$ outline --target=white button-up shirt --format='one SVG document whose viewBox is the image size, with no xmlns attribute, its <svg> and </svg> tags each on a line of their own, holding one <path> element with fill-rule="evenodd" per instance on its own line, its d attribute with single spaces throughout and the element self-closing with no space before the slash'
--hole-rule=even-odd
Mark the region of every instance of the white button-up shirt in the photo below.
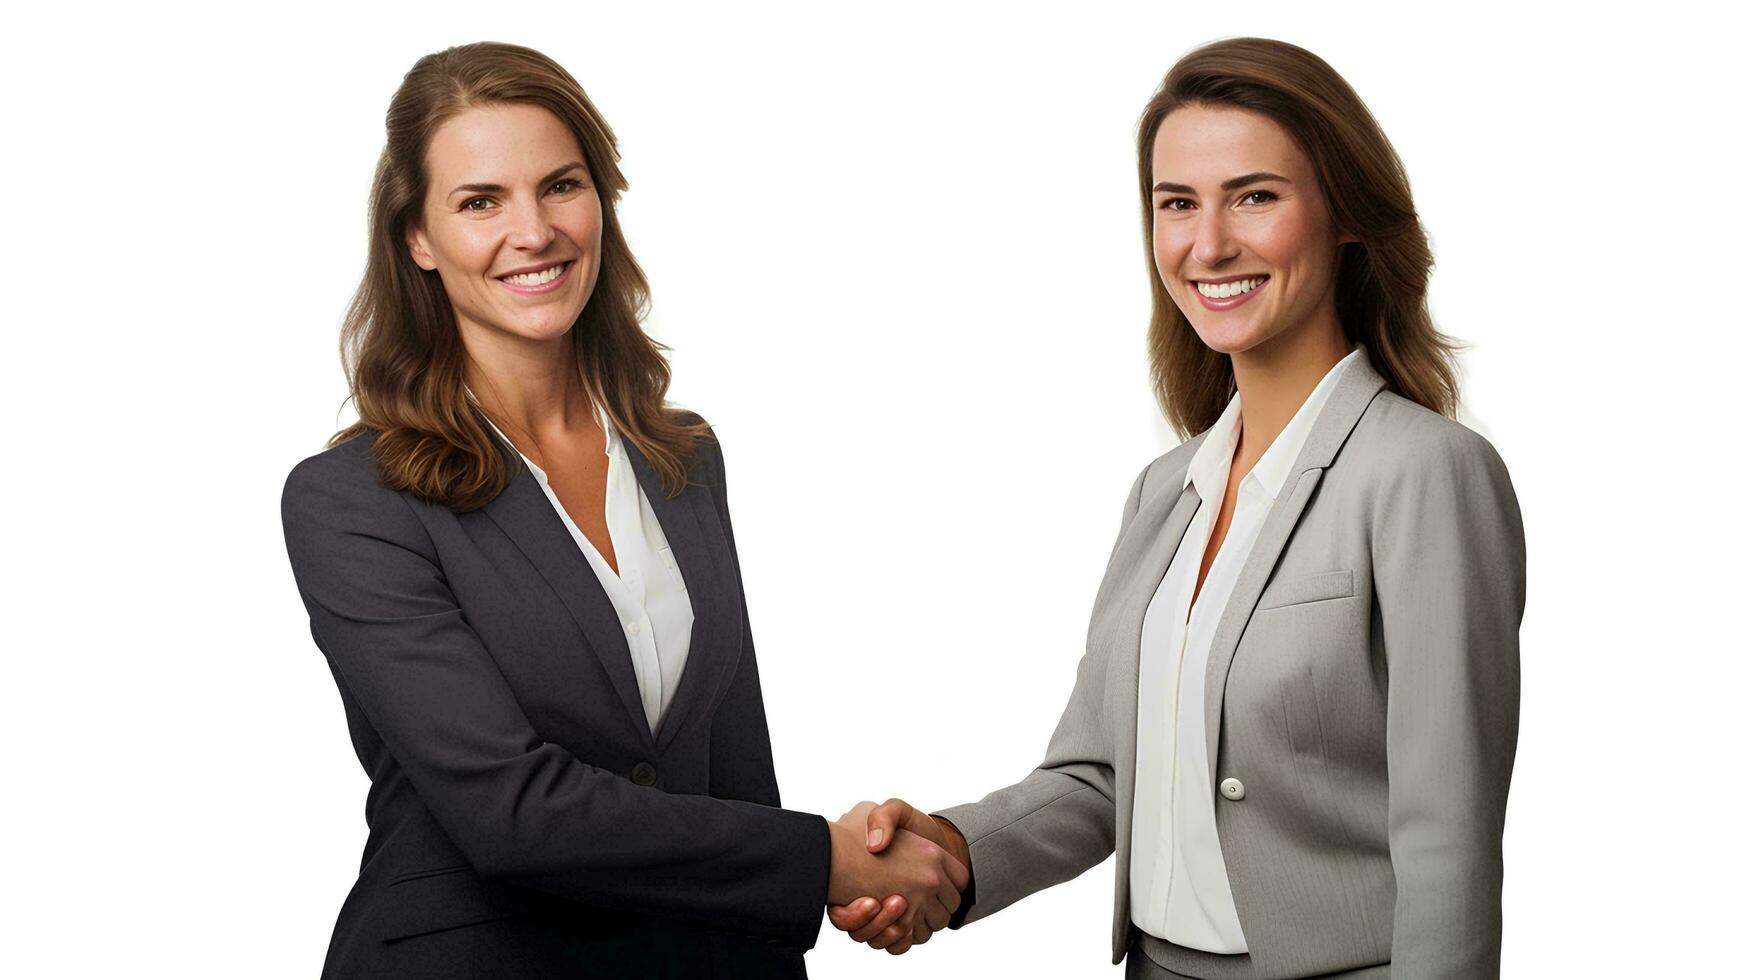
<svg viewBox="0 0 1749 980">
<path fill-rule="evenodd" d="M 1366 351 L 1359 346 L 1331 368 L 1239 485 L 1233 518 L 1193 605 L 1192 595 L 1224 496 L 1243 422 L 1236 393 L 1192 459 L 1183 485 L 1194 483 L 1201 502 L 1145 614 L 1141 636 L 1135 793 L 1130 862 L 1131 920 L 1145 932 L 1183 946 L 1226 955 L 1249 951 L 1235 909 L 1217 832 L 1213 774 L 1209 773 L 1204 674 L 1213 637 L 1234 585 L 1269 512 L 1342 370 Z"/>
<path fill-rule="evenodd" d="M 564 525 L 587 560 L 619 618 L 629 650 L 647 722 L 653 733 L 671 702 L 689 654 L 693 613 L 686 587 L 663 531 L 638 481 L 615 430 L 598 404 L 595 414 L 606 436 L 607 476 L 605 511 L 608 534 L 619 569 L 618 574 L 571 518 L 551 486 L 546 473 L 518 450 Z M 513 449 L 515 445 L 487 418 L 492 430 Z"/>
</svg>

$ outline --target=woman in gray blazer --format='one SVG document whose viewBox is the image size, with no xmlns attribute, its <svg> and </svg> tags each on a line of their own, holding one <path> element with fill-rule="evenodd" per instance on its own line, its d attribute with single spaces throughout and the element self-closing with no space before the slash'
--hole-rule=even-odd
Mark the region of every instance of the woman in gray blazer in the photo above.
<svg viewBox="0 0 1749 980">
<path fill-rule="evenodd" d="M 1158 398 L 1186 442 L 1145 467 L 1129 494 L 1071 697 L 1040 765 L 1022 781 L 932 817 L 896 800 L 866 811 L 874 851 L 902 828 L 938 841 L 973 871 L 953 926 L 988 916 L 1030 893 L 1073 877 L 1117 851 L 1112 962 L 1129 957 L 1128 976 L 1233 980 L 1311 977 L 1481 978 L 1499 974 L 1502 830 L 1516 742 L 1526 558 L 1520 512 L 1506 468 L 1488 440 L 1455 421 L 1454 344 L 1435 329 L 1425 305 L 1431 257 L 1399 159 L 1358 96 L 1322 59 L 1288 43 L 1242 37 L 1197 48 L 1172 69 L 1142 115 L 1137 146 L 1144 225 L 1155 270 L 1149 347 Z M 831 909 L 834 924 L 876 947 L 903 953 L 912 937 L 888 921 L 904 904 L 890 898 L 880 911 Z"/>
<path fill-rule="evenodd" d="M 701 418 L 667 407 L 668 365 L 639 322 L 648 288 L 619 228 L 614 206 L 623 187 L 613 136 L 570 74 L 540 53 L 513 45 L 475 43 L 420 58 L 393 97 L 372 197 L 370 259 L 345 329 L 350 379 L 360 419 L 291 471 L 281 500 L 286 546 L 314 636 L 336 681 L 358 759 L 371 778 L 360 872 L 336 920 L 323 977 L 801 977 L 825 904 L 898 890 L 922 933 L 947 925 L 966 873 L 934 843 L 906 833 L 892 861 L 866 852 L 864 829 L 781 808 L 718 446 Z"/>
</svg>

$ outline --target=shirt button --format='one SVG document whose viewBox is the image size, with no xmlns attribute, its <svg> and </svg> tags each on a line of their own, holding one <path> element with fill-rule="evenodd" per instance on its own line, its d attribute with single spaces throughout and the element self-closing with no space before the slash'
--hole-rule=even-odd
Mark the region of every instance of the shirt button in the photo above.
<svg viewBox="0 0 1749 980">
<path fill-rule="evenodd" d="M 652 786 L 656 783 L 657 775 L 656 770 L 651 764 L 640 762 L 634 766 L 630 777 L 634 783 L 641 786 Z"/>
<path fill-rule="evenodd" d="M 1245 787 L 1239 779 L 1229 777 L 1223 780 L 1220 785 L 1221 792 L 1228 800 L 1242 800 L 1245 795 Z"/>
<path fill-rule="evenodd" d="M 637 622 L 632 622 L 627 625 L 626 629 L 629 636 L 635 636 L 639 635 L 641 631 L 641 625 Z"/>
</svg>

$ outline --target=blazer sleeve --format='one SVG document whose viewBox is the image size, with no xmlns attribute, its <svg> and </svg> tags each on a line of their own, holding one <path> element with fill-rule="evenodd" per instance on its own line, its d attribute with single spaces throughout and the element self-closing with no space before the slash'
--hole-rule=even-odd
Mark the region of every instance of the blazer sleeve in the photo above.
<svg viewBox="0 0 1749 980">
<path fill-rule="evenodd" d="M 1485 437 L 1453 425 L 1405 452 L 1379 503 L 1373 533 L 1374 587 L 1388 672 L 1386 746 L 1389 781 L 1388 835 L 1396 888 L 1392 949 L 1393 978 L 1474 978 L 1499 975 L 1503 825 L 1517 738 L 1520 687 L 1519 632 L 1525 601 L 1525 544 L 1520 510 L 1506 467 Z"/>
<path fill-rule="evenodd" d="M 1112 854 L 1116 844 L 1116 776 L 1110 727 L 1104 712 L 1108 660 L 1104 650 L 1090 647 L 1079 663 L 1075 685 L 1040 765 L 1020 782 L 991 793 L 978 802 L 949 808 L 936 814 L 950 821 L 967 840 L 973 876 L 950 923 L 951 929 L 988 916 L 1037 891 L 1074 878 Z M 1118 542 L 1137 514 L 1148 469 L 1137 477 L 1124 507 Z"/>
<path fill-rule="evenodd" d="M 626 911 L 683 918 L 718 931 L 755 935 L 788 946 L 810 948 L 817 937 L 831 856 L 825 821 L 817 816 L 706 796 L 670 794 L 589 765 L 537 733 L 451 592 L 433 543 L 406 496 L 378 485 L 369 453 L 330 451 L 303 461 L 289 475 L 282 498 L 282 517 L 290 561 L 316 639 L 342 685 L 444 830 L 480 875 Z"/>
<path fill-rule="evenodd" d="M 774 807 L 781 806 L 754 645 L 744 600 L 740 659 L 723 700 L 713 718 L 710 742 L 710 792 L 713 797 L 744 800 Z M 726 497 L 726 477 L 721 449 L 713 434 L 708 446 L 713 497 L 732 558 L 737 588 L 744 589 Z"/>
</svg>

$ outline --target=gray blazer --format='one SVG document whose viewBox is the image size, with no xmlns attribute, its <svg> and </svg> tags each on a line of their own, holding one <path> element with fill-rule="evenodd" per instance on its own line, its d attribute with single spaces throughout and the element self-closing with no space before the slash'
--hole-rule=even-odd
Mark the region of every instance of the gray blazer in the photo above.
<svg viewBox="0 0 1749 980">
<path fill-rule="evenodd" d="M 1506 467 L 1485 437 L 1386 389 L 1384 379 L 1363 356 L 1340 376 L 1257 539 L 1215 633 L 1206 682 L 1211 774 L 1243 783 L 1242 797 L 1215 791 L 1217 828 L 1248 955 L 1222 956 L 1155 942 L 1148 947 L 1169 969 L 1200 978 L 1302 978 L 1387 963 L 1394 978 L 1498 976 L 1501 926 L 1502 830 L 1516 744 L 1519 694 L 1518 632 L 1525 601 L 1525 550 L 1520 510 Z M 974 921 L 1117 854 L 1112 962 L 1120 962 L 1131 942 L 1129 879 L 1140 635 L 1144 614 L 1201 500 L 1183 476 L 1206 431 L 1152 462 L 1135 481 L 1095 607 L 1074 690 L 1039 767 L 1020 782 L 943 813 L 970 843 L 975 893 L 955 921 Z"/>
</svg>

